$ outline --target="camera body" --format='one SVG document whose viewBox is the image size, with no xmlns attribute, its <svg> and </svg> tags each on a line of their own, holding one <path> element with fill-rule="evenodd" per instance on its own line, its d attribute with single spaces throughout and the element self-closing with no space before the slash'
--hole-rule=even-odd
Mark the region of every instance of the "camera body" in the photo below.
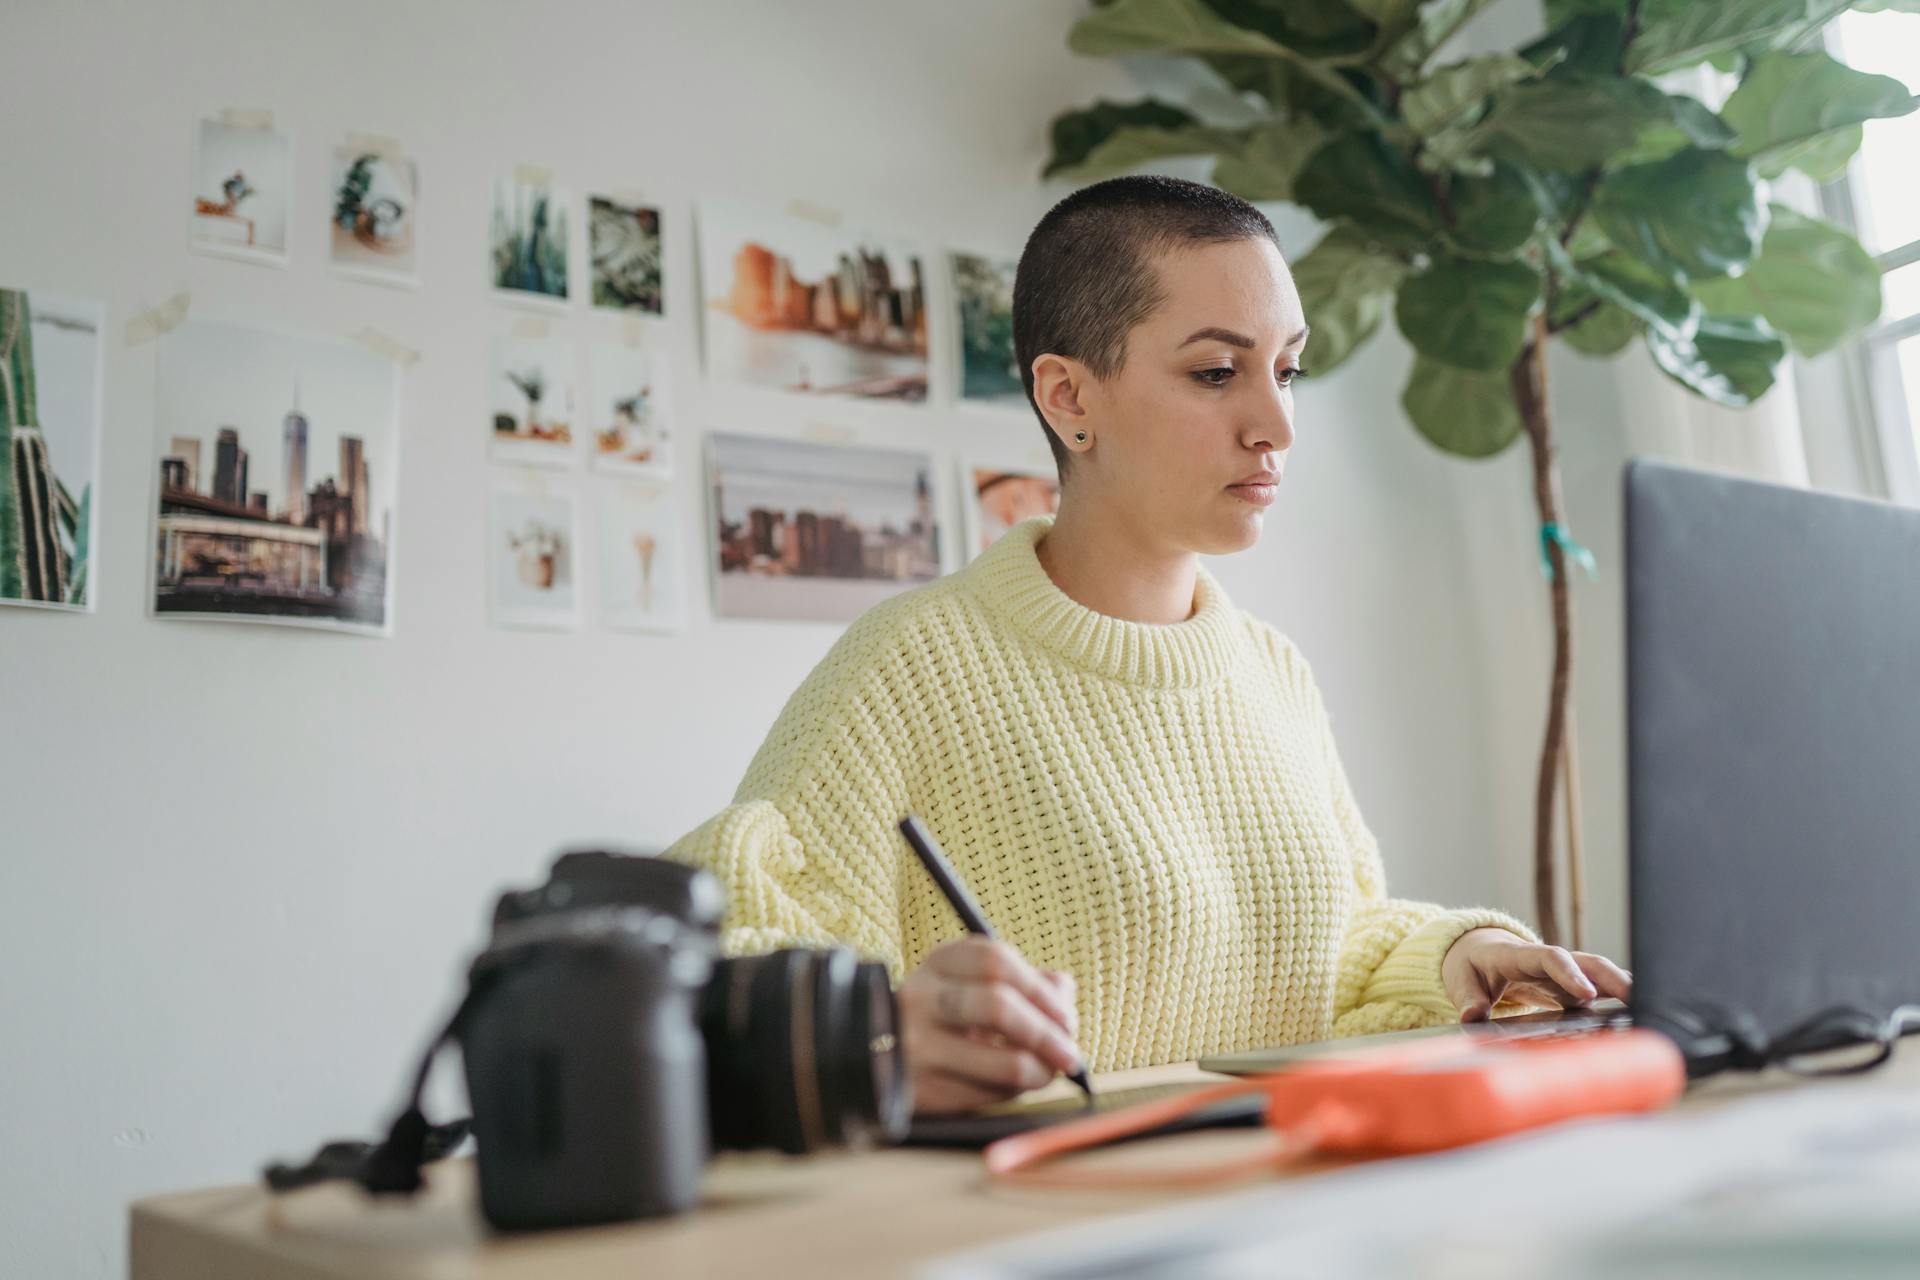
<svg viewBox="0 0 1920 1280">
<path fill-rule="evenodd" d="M 712 1150 L 770 1148 L 798 1154 L 840 1145 L 898 1141 L 912 1106 L 897 1037 L 897 1012 L 884 969 L 843 948 L 796 949 L 725 959 L 718 944 L 725 894 L 710 873 L 666 859 L 591 851 L 563 854 L 543 886 L 504 893 L 495 905 L 491 943 L 471 966 L 469 999 L 456 1025 L 472 1104 L 483 1213 L 494 1227 L 511 1230 L 606 1222 L 683 1212 L 699 1201 L 699 1177 Z"/>
</svg>

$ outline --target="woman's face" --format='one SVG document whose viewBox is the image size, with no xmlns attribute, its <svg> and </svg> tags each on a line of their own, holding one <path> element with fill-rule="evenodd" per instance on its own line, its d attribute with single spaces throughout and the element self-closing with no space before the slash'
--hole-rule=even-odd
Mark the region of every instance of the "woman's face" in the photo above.
<svg viewBox="0 0 1920 1280">
<path fill-rule="evenodd" d="M 1083 380 L 1078 389 L 1086 420 L 1068 431 L 1087 430 L 1091 448 L 1073 460 L 1068 492 L 1082 486 L 1100 503 L 1122 503 L 1153 543 L 1203 554 L 1222 554 L 1249 548 L 1259 539 L 1265 510 L 1275 500 L 1277 484 L 1245 485 L 1250 476 L 1277 481 L 1294 438 L 1292 382 L 1308 332 L 1299 295 L 1280 253 L 1271 240 L 1260 238 L 1176 249 L 1156 260 L 1165 300 L 1152 316 L 1129 333 L 1123 369 L 1110 381 Z"/>
</svg>

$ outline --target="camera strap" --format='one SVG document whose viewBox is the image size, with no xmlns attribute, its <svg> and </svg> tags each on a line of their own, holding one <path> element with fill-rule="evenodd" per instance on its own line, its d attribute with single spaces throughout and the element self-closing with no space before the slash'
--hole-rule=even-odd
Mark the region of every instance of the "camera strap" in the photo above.
<svg viewBox="0 0 1920 1280">
<path fill-rule="evenodd" d="M 451 1154 L 472 1130 L 471 1117 L 436 1124 L 426 1119 L 421 1097 L 432 1065 L 442 1047 L 459 1033 L 469 1011 L 491 984 L 491 972 L 476 972 L 468 991 L 453 1015 L 427 1046 L 413 1078 L 412 1087 L 401 1113 L 392 1121 L 385 1139 L 378 1144 L 349 1140 L 324 1143 L 310 1160 L 303 1165 L 271 1164 L 262 1173 L 268 1188 L 279 1193 L 335 1179 L 355 1182 L 371 1194 L 413 1194 L 422 1188 L 421 1166 Z"/>
</svg>

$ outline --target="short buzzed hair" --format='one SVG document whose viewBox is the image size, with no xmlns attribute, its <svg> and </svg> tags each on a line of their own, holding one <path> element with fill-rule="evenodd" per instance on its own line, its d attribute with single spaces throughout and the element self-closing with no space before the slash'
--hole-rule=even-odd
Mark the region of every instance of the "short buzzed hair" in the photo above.
<svg viewBox="0 0 1920 1280">
<path fill-rule="evenodd" d="M 1052 207 L 1029 236 L 1018 265 L 1013 298 L 1013 337 L 1015 354 L 1026 395 L 1042 425 L 1063 481 L 1070 455 L 1037 406 L 1032 365 L 1039 354 L 1052 353 L 1081 361 L 1102 381 L 1115 376 L 1125 364 L 1127 335 L 1164 301 L 1164 290 L 1154 268 L 1154 257 L 1170 249 L 1264 237 L 1279 244 L 1268 218 L 1247 201 L 1209 185 L 1164 176 L 1140 175 L 1107 179 L 1076 191 Z"/>
</svg>

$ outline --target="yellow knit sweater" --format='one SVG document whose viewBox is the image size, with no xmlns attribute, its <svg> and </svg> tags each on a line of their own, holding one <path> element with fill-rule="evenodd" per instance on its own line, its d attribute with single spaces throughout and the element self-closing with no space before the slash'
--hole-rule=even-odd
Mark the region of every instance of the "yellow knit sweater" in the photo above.
<svg viewBox="0 0 1920 1280">
<path fill-rule="evenodd" d="M 896 982 L 963 927 L 896 829 L 904 813 L 922 816 L 1002 937 L 1041 967 L 1071 971 L 1079 984 L 1080 1046 L 1096 1070 L 1184 1060 L 1209 1053 L 1420 1025 L 1457 1017 L 1438 976 L 1445 950 L 1467 928 L 1495 924 L 1534 937 L 1521 922 L 1493 910 L 1454 910 L 1386 897 L 1381 855 L 1353 800 L 1309 666 L 1288 638 L 1232 606 L 1216 580 L 1202 568 L 1192 617 L 1166 626 L 1117 619 L 1083 607 L 1053 584 L 1034 551 L 1052 522 L 1045 516 L 1018 525 L 964 570 L 880 604 L 855 621 L 790 698 L 727 808 L 674 844 L 668 854 L 712 869 L 730 894 L 724 945 L 730 954 L 841 942 L 887 964 Z"/>
</svg>

